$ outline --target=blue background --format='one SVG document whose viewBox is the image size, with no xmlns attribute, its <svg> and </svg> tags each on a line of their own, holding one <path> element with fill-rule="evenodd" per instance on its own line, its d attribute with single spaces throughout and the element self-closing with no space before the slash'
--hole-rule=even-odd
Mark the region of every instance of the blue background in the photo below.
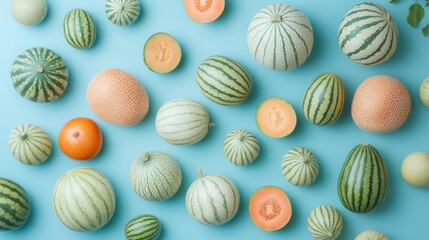
<svg viewBox="0 0 429 240">
<path fill-rule="evenodd" d="M 247 27 L 255 12 L 274 1 L 268 0 L 249 1 L 241 0 L 227 0 L 226 8 L 220 19 L 210 24 L 199 24 L 187 18 L 182 1 L 159 0 L 155 1 L 140 1 L 142 11 L 139 20 L 133 25 L 122 27 L 112 24 L 105 15 L 104 1 L 60 1 L 48 0 L 48 16 L 39 26 L 23 26 L 16 22 L 10 14 L 10 0 L 0 2 L 0 123 L 0 176 L 17 182 L 25 188 L 31 200 L 33 209 L 28 223 L 21 229 L 9 232 L 0 232 L 0 239 L 124 239 L 123 226 L 133 217 L 144 213 L 157 215 L 162 225 L 162 239 L 312 239 L 306 225 L 307 215 L 318 205 L 327 204 L 335 206 L 343 215 L 344 227 L 340 239 L 351 239 L 363 230 L 376 229 L 386 233 L 392 240 L 407 239 L 426 239 L 428 216 L 428 190 L 413 188 L 403 181 L 400 174 L 400 166 L 404 157 L 415 151 L 429 151 L 429 145 L 427 140 L 429 112 L 420 101 L 418 93 L 419 85 L 428 74 L 429 39 L 422 36 L 419 30 L 413 29 L 406 24 L 407 9 L 411 1 L 401 1 L 396 5 L 389 4 L 387 0 L 376 0 L 391 12 L 399 31 L 399 45 L 392 59 L 382 65 L 370 67 L 361 66 L 348 59 L 338 47 L 337 36 L 338 27 L 344 14 L 359 1 L 310 0 L 304 1 L 295 0 L 283 1 L 303 11 L 313 24 L 315 44 L 310 57 L 302 67 L 288 72 L 267 69 L 254 60 L 247 48 Z M 68 170 L 79 166 L 89 166 L 100 170 L 109 178 L 116 192 L 117 205 L 115 214 L 108 225 L 98 231 L 90 233 L 73 232 L 60 223 L 51 206 L 52 191 L 58 178 Z M 400 79 L 412 94 L 412 112 L 402 128 L 392 133 L 380 135 L 367 133 L 357 127 L 350 116 L 350 107 L 353 94 L 358 85 L 366 78 L 377 74 L 386 74 Z M 120 68 L 135 76 L 147 89 L 150 99 L 150 112 L 140 124 L 130 127 L 115 126 L 98 119 L 89 109 L 86 99 L 87 86 L 93 76 L 100 71 L 111 67 Z M 386 199 L 375 211 L 367 214 L 352 214 L 342 206 L 337 196 L 337 179 L 344 160 L 350 150 L 359 143 L 370 143 L 378 149 L 386 162 L 390 182 Z M 23 51 L 33 47 L 47 47 L 59 53 L 65 61 L 70 73 L 69 85 L 64 95 L 56 102 L 39 104 L 28 101 L 17 94 L 10 81 L 10 68 L 15 58 Z M 185 205 L 186 190 L 195 178 L 199 167 L 207 174 L 215 173 L 225 175 L 235 182 L 241 194 L 241 206 L 235 218 L 223 226 L 207 226 L 197 223 L 187 212 Z M 196 67 L 206 58 L 214 54 L 227 56 L 241 63 L 253 78 L 254 88 L 249 99 L 241 105 L 228 107 L 215 104 L 200 93 L 195 82 Z M 161 140 L 153 126 L 157 110 L 164 102 L 175 98 L 192 98 L 205 105 L 215 125 L 203 141 L 191 146 L 173 146 Z M 139 154 L 150 150 L 161 150 L 173 156 L 180 164 L 184 177 L 180 190 L 172 199 L 162 202 L 150 202 L 141 198 L 133 191 L 129 179 L 130 164 Z M 345 109 L 339 121 L 331 127 L 316 127 L 305 120 L 301 108 L 304 92 L 315 76 L 324 72 L 334 72 L 342 78 L 346 92 Z M 287 192 L 293 205 L 293 215 L 289 224 L 279 231 L 270 233 L 259 230 L 251 221 L 247 209 L 249 198 L 254 190 L 267 185 L 279 186 Z M 91 161 L 80 162 L 69 159 L 58 149 L 57 136 L 62 126 L 69 120 L 79 116 L 93 118 L 100 126 L 104 135 L 104 146 L 98 157 Z M 53 142 L 53 151 L 49 160 L 40 166 L 26 166 L 15 160 L 9 151 L 7 141 L 10 132 L 17 124 L 31 123 L 46 129 Z M 282 139 L 269 139 L 258 130 L 254 120 L 255 109 L 262 100 L 272 96 L 279 96 L 288 100 L 295 108 L 298 118 L 297 128 L 292 135 Z M 142 62 L 142 48 L 149 35 L 162 31 L 173 34 L 182 46 L 183 58 L 177 70 L 165 75 L 153 73 Z M 293 186 L 282 177 L 280 166 L 282 155 L 295 146 L 304 146 L 312 150 L 319 160 L 320 174 L 315 183 L 305 187 Z M 95 46 L 86 50 L 77 50 L 68 45 L 63 35 L 63 18 L 72 8 L 83 8 L 91 13 L 97 25 L 98 34 Z M 253 164 L 243 167 L 232 166 L 223 155 L 223 139 L 228 132 L 240 128 L 252 131 L 261 142 L 261 154 Z"/>
</svg>

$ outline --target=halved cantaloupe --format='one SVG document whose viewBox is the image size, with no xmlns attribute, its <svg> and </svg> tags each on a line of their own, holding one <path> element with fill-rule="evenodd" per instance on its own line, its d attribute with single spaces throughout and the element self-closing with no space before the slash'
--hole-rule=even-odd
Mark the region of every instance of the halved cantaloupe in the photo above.
<svg viewBox="0 0 429 240">
<path fill-rule="evenodd" d="M 285 192 L 281 189 L 277 187 L 273 186 L 267 186 L 259 189 L 254 192 L 251 197 L 249 203 L 249 213 L 252 220 L 259 228 L 265 231 L 276 231 L 282 228 L 290 221 L 292 214 L 292 207 L 289 198 Z"/>
<path fill-rule="evenodd" d="M 266 135 L 273 138 L 281 138 L 286 136 L 292 133 L 295 128 L 297 121 L 296 113 L 293 107 L 285 100 L 281 98 L 277 97 L 273 97 L 265 100 L 261 103 L 257 109 L 256 114 L 256 122 L 259 129 Z"/>
<path fill-rule="evenodd" d="M 144 62 L 149 69 L 155 72 L 160 73 L 166 73 L 170 72 L 176 68 L 179 64 L 181 59 L 182 54 L 180 45 L 174 37 L 167 33 L 161 32 L 156 33 L 149 38 L 146 43 L 143 50 L 143 58 Z"/>
<path fill-rule="evenodd" d="M 187 14 L 191 19 L 199 23 L 208 23 L 213 21 L 220 17 L 225 7 L 225 0 L 184 0 L 184 7 Z"/>
</svg>

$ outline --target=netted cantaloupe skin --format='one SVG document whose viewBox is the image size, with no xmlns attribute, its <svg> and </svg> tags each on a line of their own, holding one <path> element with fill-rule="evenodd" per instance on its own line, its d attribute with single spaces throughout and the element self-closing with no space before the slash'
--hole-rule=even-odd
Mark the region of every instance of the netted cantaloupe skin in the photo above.
<svg viewBox="0 0 429 240">
<path fill-rule="evenodd" d="M 87 99 L 90 109 L 101 119 L 109 123 L 122 126 L 130 126 L 139 123 L 146 115 L 149 109 L 149 100 L 147 92 L 141 83 L 131 75 L 119 69 L 107 69 L 95 75 L 88 86 L 87 95 Z"/>
</svg>

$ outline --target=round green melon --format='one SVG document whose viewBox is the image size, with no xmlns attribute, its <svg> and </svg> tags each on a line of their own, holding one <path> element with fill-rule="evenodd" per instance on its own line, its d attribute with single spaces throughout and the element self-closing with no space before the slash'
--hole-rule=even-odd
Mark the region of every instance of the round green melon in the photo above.
<svg viewBox="0 0 429 240">
<path fill-rule="evenodd" d="M 135 22 L 138 18 L 140 14 L 140 5 L 138 0 L 107 0 L 105 7 L 105 12 L 108 19 L 113 23 L 117 25 L 122 26 L 129 25 Z"/>
<path fill-rule="evenodd" d="M 160 236 L 161 230 L 161 226 L 159 221 L 156 217 L 152 215 L 145 214 L 136 217 L 130 220 L 126 225 L 124 230 L 125 236 L 127 240 L 156 240 Z"/>
<path fill-rule="evenodd" d="M 340 23 L 338 35 L 339 45 L 342 51 L 352 60 L 363 65 L 377 65 L 382 63 L 391 58 L 395 51 L 397 46 L 398 32 L 395 24 L 389 12 L 380 5 L 375 3 L 360 3 L 347 12 Z"/>
<path fill-rule="evenodd" d="M 202 62 L 197 69 L 196 81 L 201 92 L 209 99 L 216 103 L 223 105 L 237 105 L 245 101 L 248 97 L 252 88 L 252 81 L 249 74 L 247 72 L 239 63 L 229 58 L 221 56 L 211 56 Z"/>
<path fill-rule="evenodd" d="M 323 205 L 317 207 L 312 211 L 308 217 L 307 222 L 307 227 L 314 239 L 319 240 L 334 240 L 338 238 L 342 231 L 343 226 L 343 222 L 342 217 L 337 209 L 331 206 L 327 205 Z"/>
<path fill-rule="evenodd" d="M 362 232 L 355 237 L 354 240 L 388 240 L 388 237 L 384 235 L 384 234 L 378 231 L 372 230 L 369 230 Z"/>
<path fill-rule="evenodd" d="M 182 175 L 180 167 L 177 162 L 177 161 L 164 152 L 154 151 L 142 153 L 132 164 L 130 174 L 131 183 L 135 192 L 145 199 L 151 201 L 160 201 L 169 199 L 177 192 L 180 187 L 182 180 Z"/>
<path fill-rule="evenodd" d="M 421 83 L 419 91 L 420 98 L 422 102 L 425 106 L 429 108 L 429 77 L 428 77 Z"/>
<path fill-rule="evenodd" d="M 330 73 L 324 73 L 315 78 L 308 88 L 304 96 L 303 105 L 303 112 L 306 119 L 313 124 L 321 126 L 330 125 L 334 124 L 340 118 L 344 105 L 344 87 L 342 81 L 337 75 Z"/>
<path fill-rule="evenodd" d="M 34 102 L 43 103 L 55 101 L 62 96 L 68 84 L 68 70 L 62 58 L 55 52 L 46 48 L 32 48 L 24 51 L 16 58 L 12 66 L 11 73 L 11 78 L 13 86 L 20 95 L 29 100 Z"/>
<path fill-rule="evenodd" d="M 12 0 L 11 9 L 12 15 L 16 21 L 24 25 L 36 25 L 42 22 L 45 18 L 47 14 L 48 7 L 47 6 L 46 0 Z"/>
<path fill-rule="evenodd" d="M 163 140 L 171 144 L 178 145 L 188 145 L 196 143 L 203 139 L 207 134 L 209 129 L 213 124 L 209 122 L 209 116 L 208 112 L 204 106 L 195 100 L 183 99 L 175 99 L 167 102 L 161 106 L 156 115 L 155 123 L 156 131 Z"/>
<path fill-rule="evenodd" d="M 283 157 L 281 165 L 282 173 L 285 178 L 291 183 L 295 185 L 302 186 L 308 185 L 314 182 L 318 175 L 319 171 L 319 167 L 317 159 L 313 154 L 313 153 L 306 148 L 302 147 L 297 147 L 288 151 Z"/>
<path fill-rule="evenodd" d="M 9 148 L 15 159 L 19 161 L 24 164 L 31 165 L 35 165 L 40 164 L 46 161 L 49 157 L 51 153 L 52 147 L 52 143 L 47 133 L 41 128 L 37 126 L 30 124 L 22 124 L 15 127 L 10 133 L 8 142 L 9 144 Z"/>
<path fill-rule="evenodd" d="M 73 47 L 77 49 L 83 49 L 90 48 L 94 43 L 96 39 L 96 26 L 94 21 L 90 13 L 82 9 L 74 9 L 69 12 L 65 16 L 63 24 L 65 37 L 68 43 Z"/>
<path fill-rule="evenodd" d="M 26 192 L 20 185 L 10 180 L 4 178 L 0 178 L 0 230 L 6 231 L 10 230 L 14 230 L 19 228 L 23 226 L 28 220 L 30 215 L 31 210 L 31 206 Z"/>
<path fill-rule="evenodd" d="M 112 186 L 106 176 L 97 170 L 92 168 L 84 167 L 79 167 L 68 171 L 57 181 L 53 193 L 53 208 L 59 220 L 67 227 L 72 230 L 79 232 L 89 232 L 98 230 L 107 224 L 113 216 L 115 209 L 115 194 Z"/>
<path fill-rule="evenodd" d="M 292 70 L 302 65 L 308 59 L 313 47 L 313 30 L 310 22 L 303 12 L 287 4 L 270 4 L 259 11 L 249 23 L 247 41 L 250 52 L 259 63 L 269 68 L 277 70 Z"/>
<path fill-rule="evenodd" d="M 199 170 L 199 178 L 190 185 L 186 194 L 186 206 L 189 213 L 195 220 L 203 224 L 210 225 L 221 225 L 226 223 L 232 219 L 238 211 L 240 200 L 240 198 L 238 190 L 234 183 L 228 178 L 224 176 L 215 174 L 203 176 L 200 168 Z"/>
<path fill-rule="evenodd" d="M 225 156 L 229 161 L 235 165 L 241 166 L 243 165 L 247 165 L 251 163 L 256 159 L 258 155 L 260 150 L 260 146 L 259 142 L 256 138 L 251 132 L 244 130 L 235 130 L 227 135 L 224 141 L 224 145 L 223 147 Z"/>
</svg>

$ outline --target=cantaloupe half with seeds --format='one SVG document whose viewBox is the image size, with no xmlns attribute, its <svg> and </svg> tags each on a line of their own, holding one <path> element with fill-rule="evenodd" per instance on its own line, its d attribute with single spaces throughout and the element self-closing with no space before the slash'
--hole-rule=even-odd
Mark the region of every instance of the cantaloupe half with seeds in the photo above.
<svg viewBox="0 0 429 240">
<path fill-rule="evenodd" d="M 191 19 L 199 23 L 208 23 L 213 21 L 220 17 L 224 10 L 225 6 L 225 0 L 184 0 L 184 7 L 187 14 Z"/>
<path fill-rule="evenodd" d="M 259 228 L 265 231 L 276 231 L 282 228 L 287 225 L 291 218 L 292 214 L 292 206 L 288 196 L 283 190 L 277 187 L 273 186 L 267 186 L 259 189 L 254 192 L 251 197 L 249 203 L 249 213 L 252 220 Z"/>
<path fill-rule="evenodd" d="M 143 58 L 144 62 L 149 69 L 157 73 L 166 73 L 170 72 L 176 68 L 179 64 L 182 56 L 181 48 L 179 44 L 175 38 L 171 35 L 163 32 L 159 32 L 152 35 L 147 41 L 144 47 L 143 52 Z"/>
<path fill-rule="evenodd" d="M 290 103 L 283 99 L 278 97 L 273 97 L 263 101 L 257 109 L 256 114 L 256 122 L 259 129 L 266 135 L 273 138 L 281 138 L 287 136 L 292 133 L 296 126 L 297 120 L 296 114 L 294 109 Z"/>
</svg>

